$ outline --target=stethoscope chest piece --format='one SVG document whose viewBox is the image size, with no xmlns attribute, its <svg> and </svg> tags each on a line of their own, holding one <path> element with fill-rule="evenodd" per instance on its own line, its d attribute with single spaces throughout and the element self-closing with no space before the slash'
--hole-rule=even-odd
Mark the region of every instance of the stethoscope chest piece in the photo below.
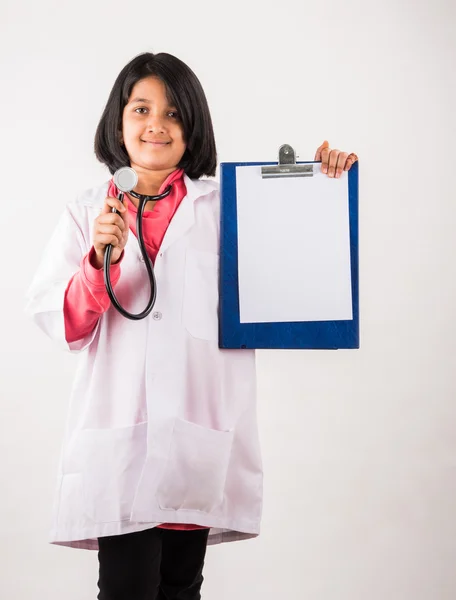
<svg viewBox="0 0 456 600">
<path fill-rule="evenodd" d="M 116 186 L 121 192 L 129 192 L 135 188 L 138 182 L 138 176 L 136 172 L 133 168 L 129 167 L 122 167 L 115 172 L 113 179 Z"/>
</svg>

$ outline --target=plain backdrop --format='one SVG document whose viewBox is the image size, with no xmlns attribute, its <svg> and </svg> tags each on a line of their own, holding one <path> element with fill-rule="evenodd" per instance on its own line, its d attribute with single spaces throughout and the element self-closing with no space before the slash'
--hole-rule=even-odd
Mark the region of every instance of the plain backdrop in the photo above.
<svg viewBox="0 0 456 600">
<path fill-rule="evenodd" d="M 454 0 L 312 1 L 150 2 L 31 0 L 0 0 L 1 287 L 0 292 L 0 466 L 1 470 L 0 599 L 92 600 L 96 597 L 97 553 L 50 546 L 47 541 L 55 478 L 71 384 L 78 357 L 60 351 L 23 315 L 24 297 L 45 245 L 65 205 L 81 191 L 105 181 L 109 175 L 93 155 L 93 135 L 116 75 L 131 58 L 144 51 L 175 53 L 199 76 L 211 107 L 220 161 L 274 161 L 280 144 L 291 143 L 302 160 L 313 160 L 316 148 L 327 138 L 331 147 L 356 152 L 360 158 L 360 277 L 361 349 L 352 351 L 258 351 L 259 419 L 265 471 L 264 519 L 259 539 L 208 548 L 203 596 L 206 600 L 294 598 L 316 600 L 453 600 L 456 595 L 456 273 L 455 117 L 456 11 Z"/>
</svg>

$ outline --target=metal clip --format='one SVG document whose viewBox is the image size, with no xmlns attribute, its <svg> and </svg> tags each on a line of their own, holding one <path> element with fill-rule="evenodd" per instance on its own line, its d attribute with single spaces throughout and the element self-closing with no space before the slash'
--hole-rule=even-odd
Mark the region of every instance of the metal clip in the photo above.
<svg viewBox="0 0 456 600">
<path fill-rule="evenodd" d="M 284 144 L 279 149 L 279 156 L 278 165 L 268 166 L 263 166 L 261 169 L 262 178 L 295 177 L 313 177 L 313 164 L 296 164 L 296 156 L 295 151 L 289 144 Z"/>
</svg>

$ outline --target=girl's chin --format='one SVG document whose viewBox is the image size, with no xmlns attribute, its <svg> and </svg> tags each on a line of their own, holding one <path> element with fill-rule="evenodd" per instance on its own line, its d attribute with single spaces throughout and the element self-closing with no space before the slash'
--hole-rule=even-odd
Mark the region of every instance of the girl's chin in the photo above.
<svg viewBox="0 0 456 600">
<path fill-rule="evenodd" d="M 161 171 L 172 170 L 178 167 L 174 164 L 172 162 L 164 161 L 142 160 L 137 162 L 133 161 L 131 163 L 133 170 L 136 166 L 139 170 L 148 171 Z"/>
</svg>

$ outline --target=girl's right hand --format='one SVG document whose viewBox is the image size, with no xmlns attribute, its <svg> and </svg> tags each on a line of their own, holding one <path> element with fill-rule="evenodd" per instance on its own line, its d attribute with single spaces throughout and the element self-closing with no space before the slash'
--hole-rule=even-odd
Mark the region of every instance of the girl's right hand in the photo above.
<svg viewBox="0 0 456 600">
<path fill-rule="evenodd" d="M 119 259 L 127 242 L 129 229 L 128 220 L 128 212 L 126 208 L 119 199 L 111 197 L 107 197 L 105 203 L 99 216 L 94 222 L 93 235 L 93 243 L 97 265 L 93 265 L 100 269 L 103 267 L 105 250 L 107 245 L 112 244 L 113 248 L 111 255 L 111 264 L 116 263 Z M 117 209 L 118 213 L 111 212 L 113 208 Z"/>
</svg>

